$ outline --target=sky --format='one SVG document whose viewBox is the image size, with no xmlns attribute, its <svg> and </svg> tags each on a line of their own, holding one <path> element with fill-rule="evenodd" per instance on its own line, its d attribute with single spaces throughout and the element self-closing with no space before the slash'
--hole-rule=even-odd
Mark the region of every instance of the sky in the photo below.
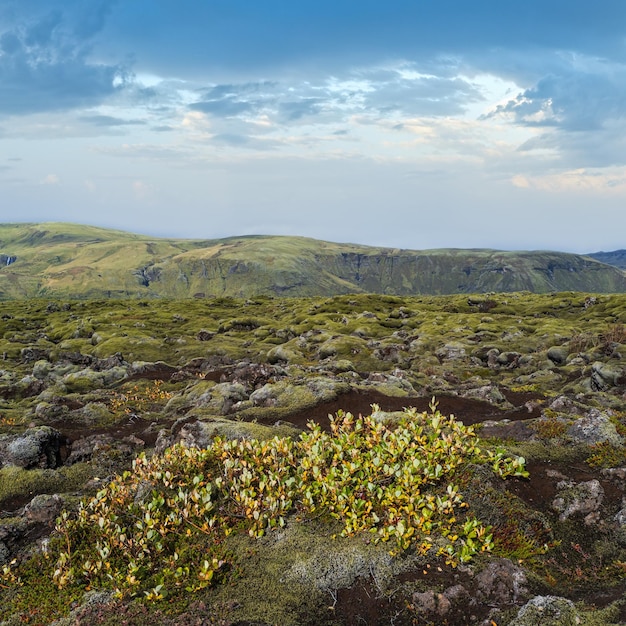
<svg viewBox="0 0 626 626">
<path fill-rule="evenodd" d="M 547 249 L 581 253 L 626 248 L 626 2 L 619 0 L 527 0 L 523 3 L 485 0 L 133 0 L 0 0 L 0 222 L 76 222 L 165 237 L 212 238 L 254 234 L 299 235 L 323 240 L 410 249 L 455 248 Z"/>
</svg>

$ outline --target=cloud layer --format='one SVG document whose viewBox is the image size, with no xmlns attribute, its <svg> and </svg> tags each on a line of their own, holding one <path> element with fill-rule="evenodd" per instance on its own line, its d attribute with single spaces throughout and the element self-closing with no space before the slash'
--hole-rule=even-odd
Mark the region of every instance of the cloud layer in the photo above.
<svg viewBox="0 0 626 626">
<path fill-rule="evenodd" d="M 151 0 L 7 0 L 0 8 L 0 136 L 7 159 L 0 166 L 0 191 L 13 205 L 1 219 L 73 219 L 162 234 L 195 235 L 201 223 L 204 236 L 252 231 L 280 232 L 410 247 L 442 245 L 509 247 L 548 247 L 583 251 L 623 245 L 615 234 L 626 222 L 615 210 L 626 198 L 626 47 L 624 36 L 626 5 L 620 0 L 600 0 L 591 11 L 588 2 L 510 4 L 492 1 L 475 4 L 454 0 L 433 3 L 326 0 L 297 2 L 237 0 L 158 2 Z M 601 223 L 580 229 L 570 220 L 591 205 Z M 538 221 L 527 227 L 519 214 Z M 516 226 L 513 233 L 503 221 L 504 216 Z"/>
</svg>

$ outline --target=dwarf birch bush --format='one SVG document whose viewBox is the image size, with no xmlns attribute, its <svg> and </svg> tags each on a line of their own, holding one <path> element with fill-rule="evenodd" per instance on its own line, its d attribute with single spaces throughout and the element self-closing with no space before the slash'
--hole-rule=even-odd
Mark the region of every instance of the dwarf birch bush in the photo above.
<svg viewBox="0 0 626 626">
<path fill-rule="evenodd" d="M 330 421 L 330 433 L 311 421 L 308 431 L 295 440 L 283 437 L 264 441 L 215 439 L 208 449 L 191 449 L 177 445 L 150 459 L 143 455 L 135 459 L 132 471 L 122 474 L 81 505 L 75 517 L 65 513 L 58 519 L 54 579 L 59 588 L 73 583 L 89 587 L 111 587 L 120 595 L 144 595 L 149 599 L 160 599 L 177 588 L 192 592 L 222 580 L 232 562 L 224 547 L 224 539 L 233 532 L 246 532 L 257 538 L 272 530 L 314 516 L 336 518 L 342 525 L 342 537 L 368 533 L 371 540 L 389 543 L 392 554 L 412 549 L 421 554 L 443 555 L 450 565 L 470 560 L 477 552 L 492 549 L 490 530 L 471 515 L 456 482 L 474 464 L 489 464 L 499 476 L 527 476 L 523 458 L 508 458 L 502 450 L 483 450 L 473 429 L 439 412 L 433 404 L 430 414 L 407 409 L 399 423 L 387 423 L 370 416 L 357 416 L 341 411 Z"/>
</svg>

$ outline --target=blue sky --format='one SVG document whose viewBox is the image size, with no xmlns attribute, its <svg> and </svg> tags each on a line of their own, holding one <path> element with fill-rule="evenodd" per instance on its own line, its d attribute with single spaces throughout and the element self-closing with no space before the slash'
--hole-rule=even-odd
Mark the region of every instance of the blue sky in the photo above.
<svg viewBox="0 0 626 626">
<path fill-rule="evenodd" d="M 482 247 L 586 252 L 626 248 L 626 3 L 621 0 L 528 0 L 523 3 L 496 1 L 320 0 L 0 0 L 0 222 L 74 221 L 161 236 L 207 238 L 247 234 L 293 234 L 334 241 L 405 248 Z"/>
</svg>

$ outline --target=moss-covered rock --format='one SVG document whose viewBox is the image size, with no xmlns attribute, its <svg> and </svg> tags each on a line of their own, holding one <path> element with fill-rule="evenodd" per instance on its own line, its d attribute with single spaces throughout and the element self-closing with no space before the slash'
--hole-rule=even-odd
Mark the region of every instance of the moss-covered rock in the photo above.
<svg viewBox="0 0 626 626">
<path fill-rule="evenodd" d="M 607 414 L 596 409 L 591 409 L 587 415 L 575 421 L 569 428 L 567 432 L 570 437 L 576 441 L 592 445 L 605 442 L 615 446 L 619 446 L 623 444 L 623 437 L 618 434 L 615 424 Z"/>
<path fill-rule="evenodd" d="M 126 368 L 122 367 L 116 367 L 111 369 L 103 371 L 95 371 L 89 368 L 84 369 L 80 371 L 68 374 L 62 378 L 62 382 L 65 386 L 68 392 L 75 392 L 84 393 L 89 391 L 106 387 L 125 378 L 127 374 Z"/>
<path fill-rule="evenodd" d="M 510 622 L 509 626 L 605 626 L 611 626 L 613 619 L 617 617 L 616 607 L 610 607 L 606 610 L 600 611 L 585 611 L 577 608 L 572 601 L 562 597 L 552 596 L 536 596 L 521 608 L 514 619 Z"/>
</svg>

